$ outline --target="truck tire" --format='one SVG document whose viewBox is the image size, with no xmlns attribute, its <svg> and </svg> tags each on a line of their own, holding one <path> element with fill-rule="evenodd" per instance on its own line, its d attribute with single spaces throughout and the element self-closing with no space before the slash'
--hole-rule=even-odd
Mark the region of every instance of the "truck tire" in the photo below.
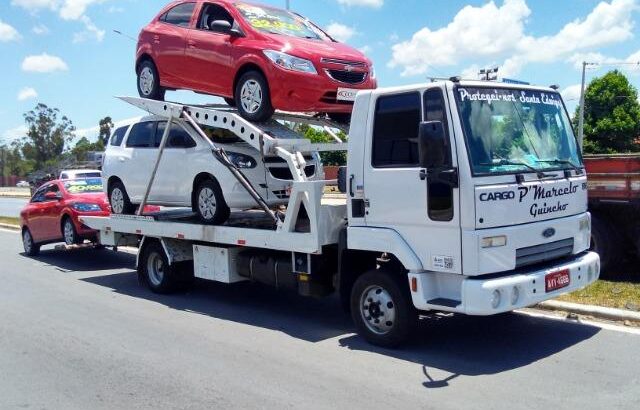
<svg viewBox="0 0 640 410">
<path fill-rule="evenodd" d="M 235 91 L 235 98 L 236 106 L 241 116 L 250 121 L 262 122 L 270 119 L 274 112 L 270 95 L 269 86 L 266 79 L 263 74 L 254 70 L 246 73 L 241 76 L 237 83 Z"/>
<path fill-rule="evenodd" d="M 153 292 L 163 294 L 172 293 L 178 289 L 179 277 L 174 265 L 170 265 L 164 249 L 160 243 L 154 240 L 145 245 L 140 258 L 140 265 L 144 279 Z"/>
<path fill-rule="evenodd" d="M 613 265 L 619 253 L 618 250 L 618 244 L 614 243 L 618 235 L 613 235 L 608 226 L 598 217 L 592 215 L 591 228 L 591 250 L 599 254 L 601 267 L 601 272 L 606 275 L 606 270 Z"/>
<path fill-rule="evenodd" d="M 226 203 L 222 191 L 218 182 L 212 179 L 207 179 L 199 183 L 194 194 L 192 207 L 202 222 L 206 224 L 218 225 L 226 222 L 230 214 L 230 210 Z"/>
<path fill-rule="evenodd" d="M 153 61 L 147 59 L 139 65 L 137 73 L 137 86 L 140 97 L 145 98 L 162 101 L 164 101 L 165 95 L 165 89 L 161 87 L 158 71 Z"/>
<path fill-rule="evenodd" d="M 350 306 L 352 318 L 359 334 L 368 342 L 374 345 L 389 348 L 396 347 L 405 342 L 411 336 L 418 322 L 418 314 L 412 302 L 405 275 L 378 269 L 369 271 L 358 277 L 352 289 Z"/>
</svg>

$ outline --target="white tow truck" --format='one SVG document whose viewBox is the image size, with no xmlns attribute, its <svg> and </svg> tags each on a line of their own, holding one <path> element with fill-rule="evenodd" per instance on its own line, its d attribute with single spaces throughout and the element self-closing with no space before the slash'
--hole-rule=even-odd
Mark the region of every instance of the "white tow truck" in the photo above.
<svg viewBox="0 0 640 410">
<path fill-rule="evenodd" d="M 326 127 L 324 121 L 308 116 L 278 114 L 270 124 L 249 123 L 234 111 L 216 106 L 195 106 L 125 97 L 126 101 L 152 113 L 194 128 L 202 138 L 208 138 L 199 125 L 228 129 L 264 155 L 278 155 L 287 162 L 293 176 L 287 210 L 272 210 L 212 141 L 212 161 L 221 161 L 256 200 L 256 210 L 234 212 L 223 226 L 201 225 L 190 212 L 168 211 L 152 215 L 83 217 L 83 223 L 100 231 L 101 243 L 112 246 L 134 245 L 138 247 L 137 267 L 140 277 L 156 292 L 170 292 L 194 277 L 227 283 L 252 280 L 314 297 L 337 293 L 360 333 L 370 343 L 393 347 L 407 339 L 422 312 L 441 311 L 472 315 L 492 315 L 532 305 L 588 285 L 599 277 L 599 256 L 590 251 L 590 216 L 587 210 L 587 183 L 581 156 L 563 101 L 555 89 L 488 82 L 464 81 L 454 78 L 420 85 L 364 91 L 357 94 L 347 143 L 336 137 L 336 144 L 315 144 L 282 125 L 299 122 Z M 338 181 L 308 180 L 304 172 L 304 152 L 348 150 L 348 165 L 340 169 Z M 324 187 L 336 183 L 345 194 L 342 198 L 327 198 Z M 157 154 L 160 162 L 167 137 L 166 131 Z M 152 174 L 147 193 L 157 184 Z"/>
</svg>

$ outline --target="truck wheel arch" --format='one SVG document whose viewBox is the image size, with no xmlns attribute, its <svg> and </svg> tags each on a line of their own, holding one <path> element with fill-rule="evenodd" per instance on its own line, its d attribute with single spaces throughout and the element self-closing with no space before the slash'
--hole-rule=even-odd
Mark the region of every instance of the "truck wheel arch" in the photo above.
<svg viewBox="0 0 640 410">
<path fill-rule="evenodd" d="M 422 265 L 417 257 L 397 232 L 387 229 L 385 233 L 386 239 L 395 238 L 390 240 L 386 246 L 374 250 L 356 249 L 349 245 L 357 246 L 357 241 L 348 242 L 348 229 L 350 230 L 354 228 L 345 228 L 339 233 L 338 270 L 335 283 L 343 309 L 348 312 L 350 308 L 351 289 L 359 276 L 374 269 L 383 263 L 386 272 L 395 272 L 399 274 L 405 274 L 411 271 L 422 271 Z"/>
</svg>

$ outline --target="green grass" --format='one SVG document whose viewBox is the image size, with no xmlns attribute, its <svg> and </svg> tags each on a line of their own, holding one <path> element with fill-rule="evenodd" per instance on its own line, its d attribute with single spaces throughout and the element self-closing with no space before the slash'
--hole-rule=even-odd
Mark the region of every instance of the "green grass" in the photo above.
<svg viewBox="0 0 640 410">
<path fill-rule="evenodd" d="M 14 217 L 6 217 L 0 216 L 0 223 L 7 224 L 15 225 L 19 225 L 20 223 L 20 218 Z"/>
<path fill-rule="evenodd" d="M 557 299 L 562 301 L 601 306 L 606 307 L 635 310 L 640 309 L 640 283 L 625 282 L 610 280 L 598 280 L 597 282 L 582 290 L 561 296 Z M 638 276 L 634 281 L 638 282 Z"/>
</svg>

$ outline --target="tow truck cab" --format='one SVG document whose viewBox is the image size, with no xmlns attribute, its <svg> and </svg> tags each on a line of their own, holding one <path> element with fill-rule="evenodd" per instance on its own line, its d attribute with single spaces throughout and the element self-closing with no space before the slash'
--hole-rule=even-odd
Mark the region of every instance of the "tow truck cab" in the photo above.
<svg viewBox="0 0 640 410">
<path fill-rule="evenodd" d="M 558 294 L 584 287 L 598 278 L 600 269 L 598 255 L 590 251 L 590 216 L 587 210 L 587 181 L 581 155 L 565 106 L 558 92 L 550 88 L 470 81 L 441 81 L 423 85 L 360 92 L 356 98 L 349 136 L 348 166 L 345 174 L 348 212 L 347 249 L 388 252 L 407 270 L 413 303 L 418 310 L 440 310 L 480 315 L 494 314 L 534 304 Z M 343 285 L 350 281 L 342 277 Z"/>
</svg>

